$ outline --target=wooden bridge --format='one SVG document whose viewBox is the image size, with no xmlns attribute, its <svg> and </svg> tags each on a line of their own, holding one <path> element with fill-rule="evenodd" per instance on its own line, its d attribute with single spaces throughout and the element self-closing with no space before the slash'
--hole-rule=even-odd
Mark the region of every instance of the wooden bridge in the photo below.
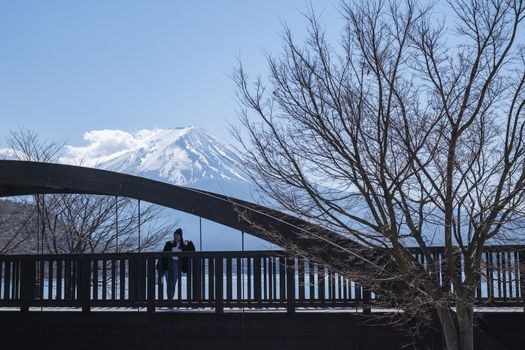
<svg viewBox="0 0 525 350">
<path fill-rule="evenodd" d="M 0 257 L 0 307 L 15 308 L 26 311 L 33 307 L 69 307 L 88 311 L 92 308 L 142 308 L 150 312 L 165 307 L 200 308 L 212 308 L 219 313 L 226 309 L 250 308 L 255 309 L 284 309 L 292 313 L 297 308 L 327 308 L 342 307 L 369 310 L 375 305 L 375 294 L 318 262 L 290 256 L 281 251 L 250 251 L 246 252 L 125 253 L 111 254 L 55 255 L 9 255 Z M 483 275 L 475 296 L 477 307 L 523 307 L 525 298 L 525 246 L 488 246 L 483 255 Z M 166 294 L 166 287 L 160 272 L 156 268 L 156 262 L 164 256 L 177 256 L 188 261 L 188 270 L 186 274 L 180 271 L 174 299 L 169 301 Z M 434 248 L 434 260 L 442 260 L 443 248 Z M 439 272 L 441 282 L 446 280 L 445 269 L 441 268 Z M 424 258 L 414 250 L 415 257 L 425 266 Z M 441 285 L 453 292 L 454 285 Z"/>
</svg>

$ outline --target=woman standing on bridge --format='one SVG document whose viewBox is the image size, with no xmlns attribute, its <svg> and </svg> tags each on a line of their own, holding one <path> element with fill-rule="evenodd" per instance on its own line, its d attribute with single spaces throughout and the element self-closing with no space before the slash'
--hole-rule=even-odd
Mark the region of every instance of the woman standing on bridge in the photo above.
<svg viewBox="0 0 525 350">
<path fill-rule="evenodd" d="M 178 256 L 173 256 L 169 258 L 162 258 L 160 266 L 161 274 L 166 280 L 167 286 L 167 292 L 168 300 L 173 300 L 175 293 L 175 288 L 179 275 L 179 271 L 186 271 L 186 266 L 181 266 L 186 262 L 180 261 Z M 182 229 L 179 228 L 173 232 L 173 240 L 166 242 L 163 251 L 166 252 L 177 252 L 193 250 L 195 249 L 191 249 L 192 243 L 183 240 L 183 234 Z"/>
</svg>

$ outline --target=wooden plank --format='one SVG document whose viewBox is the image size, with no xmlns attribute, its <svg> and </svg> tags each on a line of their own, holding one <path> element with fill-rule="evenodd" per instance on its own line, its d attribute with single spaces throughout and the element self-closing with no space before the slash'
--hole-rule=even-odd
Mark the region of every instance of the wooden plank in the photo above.
<svg viewBox="0 0 525 350">
<path fill-rule="evenodd" d="M 309 301 L 312 302 L 315 300 L 315 286 L 314 281 L 315 283 L 314 274 L 314 262 L 311 258 L 308 262 L 309 276 L 309 291 L 310 295 L 309 297 Z"/>
<path fill-rule="evenodd" d="M 285 305 L 285 296 L 286 290 L 285 292 L 286 284 L 285 279 L 286 275 L 286 271 L 285 260 L 282 256 L 278 258 L 279 260 L 279 301 L 281 305 Z"/>
<path fill-rule="evenodd" d="M 164 285 L 165 283 L 163 274 L 162 274 L 160 269 L 156 270 L 156 272 L 158 278 L 158 287 L 157 291 L 158 295 L 158 300 L 162 301 L 163 299 L 164 301 Z"/>
<path fill-rule="evenodd" d="M 232 270 L 233 272 L 232 265 L 232 259 L 233 258 L 230 257 L 226 258 L 226 297 L 225 302 L 229 302 L 233 301 L 232 292 Z"/>
<path fill-rule="evenodd" d="M 71 275 L 71 260 L 69 259 L 65 259 L 64 262 L 65 265 L 64 270 L 64 299 L 68 301 L 72 299 L 71 296 L 71 284 L 72 286 L 71 280 L 72 276 Z"/>
<path fill-rule="evenodd" d="M 508 301 L 507 288 L 507 275 L 508 269 L 507 256 L 506 252 L 501 252 L 502 266 L 502 281 L 503 299 L 504 301 Z"/>
<path fill-rule="evenodd" d="M 215 302 L 215 309 L 216 313 L 221 313 L 224 311 L 223 300 L 223 258 L 215 258 L 215 282 L 216 288 L 215 297 L 216 295 Z"/>
<path fill-rule="evenodd" d="M 75 301 L 78 297 L 79 293 L 79 285 L 78 280 L 79 270 L 78 261 L 73 259 L 72 264 L 72 279 L 71 281 L 72 285 L 72 289 L 71 287 L 72 292 L 71 299 Z"/>
<path fill-rule="evenodd" d="M 79 294 L 79 298 L 83 313 L 84 312 L 90 312 L 90 290 L 91 268 L 91 261 L 87 258 L 81 258 L 79 261 L 79 283 L 80 287 Z"/>
<path fill-rule="evenodd" d="M 295 259 L 287 257 L 286 260 L 286 297 L 287 313 L 295 313 L 295 299 L 296 301 L 295 294 Z"/>
<path fill-rule="evenodd" d="M 209 258 L 208 259 L 208 274 L 209 294 L 209 300 L 211 301 L 215 299 L 215 258 L 211 257 Z"/>
<path fill-rule="evenodd" d="M 119 263 L 119 300 L 121 300 L 121 301 L 126 299 L 125 290 L 126 284 L 126 260 L 120 258 Z"/>
<path fill-rule="evenodd" d="M 305 268 L 304 259 L 300 258 L 297 259 L 298 280 L 299 286 L 298 284 L 299 294 L 299 300 L 300 302 L 304 302 L 305 298 L 305 287 L 306 289 L 305 282 Z"/>
<path fill-rule="evenodd" d="M 256 304 L 261 302 L 261 277 L 262 279 L 261 272 L 261 258 L 259 257 L 254 257 L 253 261 L 254 263 L 254 269 L 253 267 L 254 272 L 253 276 L 254 280 L 254 301 Z"/>
<path fill-rule="evenodd" d="M 492 252 L 487 252 L 487 279 L 488 293 L 488 297 L 491 302 L 494 300 L 494 290 L 493 269 L 493 256 Z"/>
<path fill-rule="evenodd" d="M 501 261 L 500 252 L 496 252 L 496 269 L 497 274 L 496 274 L 498 290 L 498 299 L 501 299 L 502 297 L 502 289 L 501 280 L 502 282 L 501 275 Z"/>
<path fill-rule="evenodd" d="M 56 294 L 56 298 L 57 300 L 61 300 L 62 298 L 62 290 L 63 280 L 62 282 L 63 274 L 62 272 L 63 268 L 63 261 L 64 260 L 61 259 L 57 260 L 57 277 Z"/>
<path fill-rule="evenodd" d="M 516 300 L 519 300 L 520 280 L 520 275 L 519 254 L 518 250 L 513 252 L 514 256 L 514 269 L 515 297 Z"/>
<path fill-rule="evenodd" d="M 520 277 L 520 290 L 521 300 L 523 304 L 523 310 L 525 313 L 525 250 L 521 250 L 519 253 L 519 257 Z"/>
<path fill-rule="evenodd" d="M 252 301 L 252 292 L 251 294 L 252 289 L 252 285 L 251 281 L 253 280 L 252 272 L 251 274 L 252 268 L 252 260 L 251 258 L 247 258 L 247 294 L 246 299 L 248 304 L 250 304 Z"/>
<path fill-rule="evenodd" d="M 273 279 L 273 299 L 271 300 L 276 301 L 277 299 L 277 269 L 278 271 L 277 262 L 277 257 L 273 257 L 272 259 L 273 261 L 272 266 L 273 264 L 273 273 L 272 271 Z"/>
<path fill-rule="evenodd" d="M 117 300 L 117 296 L 116 289 L 117 291 L 116 285 L 117 287 L 117 277 L 116 272 L 117 264 L 116 259 L 111 259 L 111 300 Z"/>
<path fill-rule="evenodd" d="M 36 271 L 35 260 L 24 260 L 21 262 L 20 275 L 21 286 L 20 293 L 21 304 L 20 308 L 23 313 L 29 311 L 29 307 L 33 304 L 35 292 L 34 291 L 35 279 Z"/>
<path fill-rule="evenodd" d="M 192 279 L 192 275 L 194 267 L 192 263 L 192 259 L 189 259 L 188 262 L 188 271 L 186 274 L 186 280 L 187 278 L 186 287 L 187 299 L 185 299 L 189 301 L 192 300 L 192 283 L 193 283 Z M 180 269 L 180 264 L 179 266 L 179 271 Z"/>
<path fill-rule="evenodd" d="M 191 259 L 192 263 L 192 279 L 193 283 L 192 294 L 192 299 L 190 299 L 194 302 L 200 303 L 202 299 L 201 290 L 201 276 L 200 274 L 202 269 L 201 265 L 201 261 L 199 257 L 194 257 Z"/>
<path fill-rule="evenodd" d="M 99 283 L 99 277 L 98 273 L 99 269 L 99 260 L 96 259 L 92 261 L 92 297 L 94 301 L 98 300 L 99 288 L 98 289 Z"/>
<path fill-rule="evenodd" d="M 262 299 L 267 301 L 268 297 L 268 258 L 264 256 L 261 260 L 262 264 Z"/>
<path fill-rule="evenodd" d="M 54 260 L 50 259 L 49 261 L 48 268 L 48 299 L 54 299 L 53 294 L 54 296 L 53 289 L 53 283 L 54 265 Z"/>
<path fill-rule="evenodd" d="M 319 264 L 317 264 L 318 270 L 318 293 L 319 299 L 322 305 L 326 301 L 326 296 L 325 291 L 326 287 L 325 282 L 326 284 L 325 275 L 325 267 Z"/>
<path fill-rule="evenodd" d="M 137 277 L 137 258 L 132 258 L 128 259 L 128 281 L 127 285 L 128 295 L 128 300 L 135 302 L 137 299 L 137 287 L 138 282 Z"/>
<path fill-rule="evenodd" d="M 242 258 L 236 258 L 236 286 L 237 297 L 236 299 L 239 304 L 242 300 L 243 296 L 243 283 L 242 262 Z"/>
<path fill-rule="evenodd" d="M 147 261 L 147 300 L 148 302 L 147 307 L 147 311 L 151 313 L 155 311 L 155 289 L 156 275 L 157 273 L 155 267 L 155 258 L 148 258 Z"/>
<path fill-rule="evenodd" d="M 45 271 L 45 260 L 43 260 L 41 259 L 39 263 L 39 296 L 40 300 L 43 300 L 44 298 L 44 291 Z"/>
<path fill-rule="evenodd" d="M 273 290 L 274 286 L 273 281 L 274 283 L 273 266 L 273 258 L 268 256 L 267 261 L 267 269 L 268 269 L 266 274 L 268 279 L 268 292 L 267 299 L 269 300 L 273 300 L 274 298 Z"/>
<path fill-rule="evenodd" d="M 101 259 L 102 267 L 102 300 L 106 301 L 107 299 L 107 284 L 108 280 L 107 275 L 107 262 L 104 258 L 102 261 Z"/>
<path fill-rule="evenodd" d="M 0 300 L 2 300 L 4 284 L 3 280 L 4 274 L 3 275 L 4 267 L 4 261 L 0 259 Z"/>
</svg>

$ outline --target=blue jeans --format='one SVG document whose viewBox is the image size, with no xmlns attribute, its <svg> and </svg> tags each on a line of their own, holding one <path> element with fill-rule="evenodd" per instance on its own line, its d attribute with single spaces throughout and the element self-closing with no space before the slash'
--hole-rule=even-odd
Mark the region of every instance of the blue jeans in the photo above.
<svg viewBox="0 0 525 350">
<path fill-rule="evenodd" d="M 173 299 L 175 295 L 176 284 L 178 279 L 179 271 L 179 263 L 178 259 L 170 259 L 171 261 L 170 260 L 168 271 L 164 271 L 164 278 L 166 279 L 167 287 L 167 294 L 168 300 L 173 300 Z"/>
</svg>

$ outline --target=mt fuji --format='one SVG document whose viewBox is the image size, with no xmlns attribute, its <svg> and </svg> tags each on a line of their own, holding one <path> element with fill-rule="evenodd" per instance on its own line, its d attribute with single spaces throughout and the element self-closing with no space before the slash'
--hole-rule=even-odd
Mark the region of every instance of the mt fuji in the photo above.
<svg viewBox="0 0 525 350">
<path fill-rule="evenodd" d="M 216 138 L 202 128 L 194 127 L 185 128 L 142 130 L 132 133 L 119 130 L 96 130 L 85 133 L 84 139 L 89 142 L 87 146 L 66 146 L 65 155 L 59 159 L 61 163 L 81 165 L 115 171 L 144 177 L 177 185 L 186 186 L 219 193 L 231 196 L 250 200 L 250 183 L 242 171 L 242 161 L 235 149 L 230 145 Z"/>
</svg>

